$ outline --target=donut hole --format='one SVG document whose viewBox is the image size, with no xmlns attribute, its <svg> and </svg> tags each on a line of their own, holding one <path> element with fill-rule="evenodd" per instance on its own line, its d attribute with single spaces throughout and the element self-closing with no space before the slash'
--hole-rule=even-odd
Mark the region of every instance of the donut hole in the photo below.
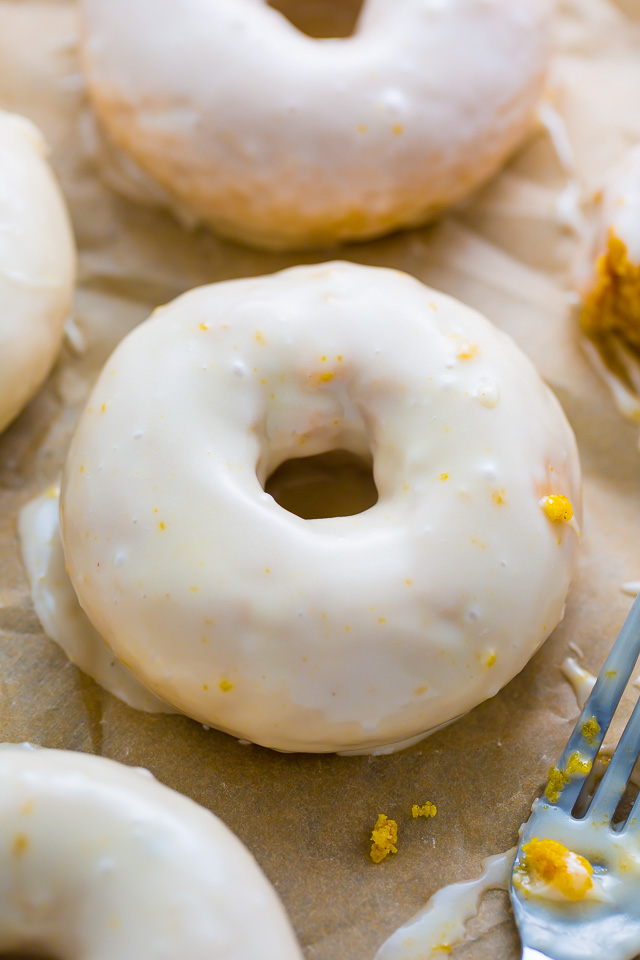
<svg viewBox="0 0 640 960">
<path fill-rule="evenodd" d="M 348 450 L 337 449 L 306 457 L 289 459 L 280 464 L 266 480 L 264 488 L 282 508 L 304 519 L 316 519 L 356 515 L 372 507 L 378 501 L 378 494 L 373 475 L 373 465 L 371 460 Z"/>
<path fill-rule="evenodd" d="M 297 29 L 308 36 L 319 39 L 346 38 L 354 34 L 364 0 L 268 0 L 268 5 L 283 15 Z"/>
</svg>

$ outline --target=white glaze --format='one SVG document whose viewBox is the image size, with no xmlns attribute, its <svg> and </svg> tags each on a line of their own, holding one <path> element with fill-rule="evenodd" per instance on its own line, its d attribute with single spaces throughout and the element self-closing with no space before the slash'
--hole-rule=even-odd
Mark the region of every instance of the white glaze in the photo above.
<svg viewBox="0 0 640 960">
<path fill-rule="evenodd" d="M 582 709 L 592 690 L 596 681 L 596 677 L 592 674 L 580 666 L 574 658 L 567 657 L 561 665 L 562 672 L 573 688 L 579 708 Z"/>
<path fill-rule="evenodd" d="M 175 713 L 179 712 L 146 689 L 115 656 L 82 609 L 66 570 L 59 524 L 59 487 L 52 487 L 31 501 L 20 511 L 18 523 L 22 556 L 28 576 L 34 608 L 47 635 L 57 643 L 73 664 L 77 666 L 109 692 L 133 708 L 149 712 Z M 458 718 L 454 719 L 427 732 L 397 743 L 362 749 L 339 751 L 342 756 L 368 755 L 375 756 L 392 754 L 415 744 Z"/>
<path fill-rule="evenodd" d="M 621 587 L 622 592 L 628 595 L 633 597 L 637 596 L 640 592 L 640 581 L 629 581 L 622 584 Z"/>
<path fill-rule="evenodd" d="M 156 781 L 146 770 L 126 766 L 101 757 L 56 750 L 29 749 L 7 744 L 0 746 L 0 951 L 42 951 L 67 960 L 238 960 L 302 960 L 283 908 L 271 886 L 241 842 L 209 811 Z"/>
<path fill-rule="evenodd" d="M 118 162 L 117 180 L 156 202 L 167 190 L 183 216 L 210 222 L 223 234 L 268 247 L 322 245 L 336 240 L 365 239 L 426 218 L 464 196 L 495 172 L 528 132 L 542 88 L 551 44 L 552 0 L 365 0 L 355 34 L 349 39 L 313 40 L 261 0 L 154 0 L 83 0 L 83 59 L 90 95 L 113 149 L 125 151 L 134 163 Z"/>
<path fill-rule="evenodd" d="M 550 521 L 538 503 L 545 494 L 564 492 L 580 515 L 580 479 L 575 440 L 556 400 L 512 341 L 472 310 L 398 272 L 346 264 L 325 264 L 195 289 L 162 309 L 125 339 L 105 366 L 82 415 L 68 454 L 61 495 L 62 533 L 67 566 L 81 603 L 94 625 L 145 686 L 196 720 L 277 749 L 319 751 L 365 749 L 408 739 L 458 716 L 497 691 L 520 669 L 561 619 L 578 543 L 574 529 Z M 363 514 L 306 521 L 282 509 L 260 485 L 283 460 L 339 448 L 372 458 L 379 501 Z"/>
<path fill-rule="evenodd" d="M 408 923 L 397 930 L 381 947 L 373 960 L 439 960 L 450 951 L 446 949 L 464 939 L 466 923 L 478 914 L 482 898 L 491 889 L 507 890 L 509 886 L 516 847 L 505 852 L 485 859 L 481 876 L 474 880 L 452 884 L 441 889 L 432 896 L 424 908 L 415 915 Z"/>
<path fill-rule="evenodd" d="M 38 129 L 26 119 L 0 110 L 0 431 L 13 420 L 44 381 L 57 355 L 71 308 L 75 276 L 75 248 L 69 219 L 61 193 L 46 159 L 46 146 Z"/>
<path fill-rule="evenodd" d="M 174 709 L 155 696 L 139 683 L 116 657 L 94 628 L 81 607 L 66 571 L 59 527 L 59 487 L 53 487 L 23 507 L 19 517 L 19 530 L 22 554 L 29 580 L 34 607 L 45 631 L 65 652 L 69 660 L 111 693 L 132 707 L 149 712 L 176 713 Z"/>
</svg>

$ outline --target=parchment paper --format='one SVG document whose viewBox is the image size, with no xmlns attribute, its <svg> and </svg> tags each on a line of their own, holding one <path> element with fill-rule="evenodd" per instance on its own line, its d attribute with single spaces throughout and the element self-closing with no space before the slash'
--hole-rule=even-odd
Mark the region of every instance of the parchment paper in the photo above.
<svg viewBox="0 0 640 960">
<path fill-rule="evenodd" d="M 508 848 L 567 736 L 577 711 L 574 695 L 558 669 L 572 642 L 584 650 L 583 664 L 596 673 L 632 602 L 619 591 L 622 582 L 640 578 L 640 465 L 636 427 L 619 419 L 609 395 L 582 355 L 565 291 L 576 238 L 558 225 L 555 206 L 567 181 L 546 133 L 539 130 L 497 179 L 465 206 L 435 225 L 340 251 L 346 259 L 403 269 L 475 306 L 515 337 L 556 391 L 577 433 L 584 468 L 585 522 L 579 569 L 563 622 L 530 664 L 505 690 L 461 720 L 406 752 L 380 758 L 286 755 L 247 745 L 181 717 L 141 714 L 123 705 L 77 671 L 43 634 L 32 608 L 17 543 L 17 510 L 58 475 L 73 425 L 93 377 L 116 342 L 155 306 L 202 282 L 270 272 L 294 263 L 329 260 L 336 250 L 300 256 L 261 254 L 222 241 L 204 230 L 189 235 L 168 215 L 126 203 L 101 186 L 87 150 L 84 94 L 77 61 L 75 9 L 72 0 L 0 0 L 0 106 L 28 115 L 43 129 L 70 205 L 81 255 L 76 321 L 88 349 L 80 356 L 67 346 L 47 385 L 0 441 L 0 739 L 94 752 L 150 768 L 159 779 L 215 811 L 247 844 L 281 894 L 309 960 L 370 960 L 379 944 L 441 885 L 477 875 L 481 858 Z M 590 187 L 627 146 L 640 140 L 640 4 L 635 0 L 561 0 L 552 86 L 555 106 L 565 118 L 581 179 Z M 477 940 L 456 948 L 453 956 L 504 960 L 519 957 L 518 942 L 504 895 L 495 893 L 471 931 Z M 368 860 L 368 835 L 379 811 L 399 821 L 399 853 L 377 867 Z M 411 820 L 412 803 L 436 802 L 437 818 Z"/>
</svg>

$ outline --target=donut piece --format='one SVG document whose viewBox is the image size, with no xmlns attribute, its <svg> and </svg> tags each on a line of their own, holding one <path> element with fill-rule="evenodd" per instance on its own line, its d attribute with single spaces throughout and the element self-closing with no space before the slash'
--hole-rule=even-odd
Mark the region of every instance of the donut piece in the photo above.
<svg viewBox="0 0 640 960">
<path fill-rule="evenodd" d="M 602 190 L 597 197 L 589 246 L 581 265 L 582 327 L 586 334 L 595 338 L 618 337 L 640 354 L 640 144 L 627 153 L 619 164 L 611 171 Z"/>
<path fill-rule="evenodd" d="M 148 771 L 91 755 L 12 744 L 0 745 L 0 951 L 42 951 L 47 956 L 88 960 L 275 960 L 302 960 L 281 902 L 247 850 L 223 823 L 206 809 L 156 781 Z"/>
<path fill-rule="evenodd" d="M 550 55 L 552 11 L 551 0 L 365 0 L 353 37 L 320 41 L 302 33 L 262 0 L 83 0 L 83 63 L 90 95 L 106 136 L 108 153 L 125 153 L 115 176 L 120 188 L 171 204 L 185 219 L 207 222 L 224 235 L 267 248 L 295 248 L 371 238 L 403 226 L 420 223 L 466 195 L 495 173 L 529 130 Z"/>
<path fill-rule="evenodd" d="M 555 398 L 514 343 L 471 309 L 399 272 L 339 263 L 294 268 L 272 276 L 226 282 L 193 290 L 162 309 L 120 343 L 98 379 L 70 446 L 61 492 L 61 522 L 66 564 L 82 606 L 99 632 L 140 681 L 164 700 L 202 722 L 272 748 L 309 751 L 359 750 L 403 741 L 445 723 L 490 696 L 519 671 L 561 618 L 578 540 L 563 496 L 580 512 L 579 467 L 574 437 Z M 363 513 L 306 520 L 284 509 L 263 489 L 267 479 L 282 462 L 342 448 L 371 463 L 379 500 Z"/>
<path fill-rule="evenodd" d="M 0 430 L 4 429 L 18 414 L 39 388 L 52 367 L 62 341 L 64 321 L 70 316 L 75 276 L 75 251 L 71 225 L 61 193 L 46 159 L 46 146 L 38 129 L 26 119 L 0 111 Z"/>
<path fill-rule="evenodd" d="M 620 163 L 613 167 L 596 197 L 590 225 L 577 259 L 575 274 L 581 304 L 580 325 L 587 338 L 585 348 L 595 368 L 609 388 L 620 414 L 635 422 L 640 422 L 640 144 L 626 153 Z"/>
</svg>

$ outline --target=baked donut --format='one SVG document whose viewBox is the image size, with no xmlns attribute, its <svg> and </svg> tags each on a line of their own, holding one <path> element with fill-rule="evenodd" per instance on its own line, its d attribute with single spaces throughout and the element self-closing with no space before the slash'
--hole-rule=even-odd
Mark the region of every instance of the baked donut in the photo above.
<svg viewBox="0 0 640 960">
<path fill-rule="evenodd" d="M 263 0 L 82 0 L 83 30 L 82 58 L 90 96 L 104 131 L 113 182 L 130 194 L 169 204 L 187 220 L 207 222 L 223 235 L 268 248 L 295 248 L 366 239 L 425 220 L 465 196 L 495 172 L 528 132 L 543 85 L 551 44 L 552 0 L 365 0 L 353 37 L 320 40 L 307 36 Z"/>
<path fill-rule="evenodd" d="M 581 320 L 584 331 L 591 337 L 617 336 L 640 354 L 640 144 L 629 151 L 610 173 L 602 190 L 597 196 L 588 248 L 581 265 L 581 294 L 583 301 Z"/>
<path fill-rule="evenodd" d="M 247 850 L 223 823 L 206 809 L 156 781 L 148 771 L 86 754 L 8 744 L 0 745 L 0 951 L 31 951 L 64 958 L 135 960 L 301 960 L 302 956 L 278 897 Z"/>
<path fill-rule="evenodd" d="M 267 277 L 229 281 L 193 290 L 158 311 L 119 344 L 93 389 L 70 446 L 63 477 L 60 516 L 66 564 L 81 605 L 118 657 L 154 694 L 199 721 L 267 746 L 290 751 L 360 750 L 404 741 L 451 720 L 498 691 L 523 666 L 561 618 L 576 554 L 576 531 L 562 522 L 580 510 L 579 466 L 574 437 L 554 396 L 512 341 L 471 309 L 397 271 L 337 263 L 295 268 Z M 282 462 L 342 449 L 371 464 L 378 500 L 360 514 L 306 520 L 285 510 L 263 487 Z"/>
<path fill-rule="evenodd" d="M 588 235 L 580 253 L 576 271 L 581 302 L 580 321 L 582 329 L 596 347 L 588 351 L 610 387 L 621 413 L 633 420 L 640 421 L 640 144 L 626 153 L 621 161 L 610 171 L 602 189 L 596 196 Z"/>
<path fill-rule="evenodd" d="M 52 366 L 61 344 L 64 323 L 70 315 L 75 277 L 75 248 L 69 219 L 61 193 L 46 159 L 46 147 L 38 129 L 24 118 L 0 110 L 0 430 L 4 429 L 17 415 L 42 384 Z"/>
</svg>

